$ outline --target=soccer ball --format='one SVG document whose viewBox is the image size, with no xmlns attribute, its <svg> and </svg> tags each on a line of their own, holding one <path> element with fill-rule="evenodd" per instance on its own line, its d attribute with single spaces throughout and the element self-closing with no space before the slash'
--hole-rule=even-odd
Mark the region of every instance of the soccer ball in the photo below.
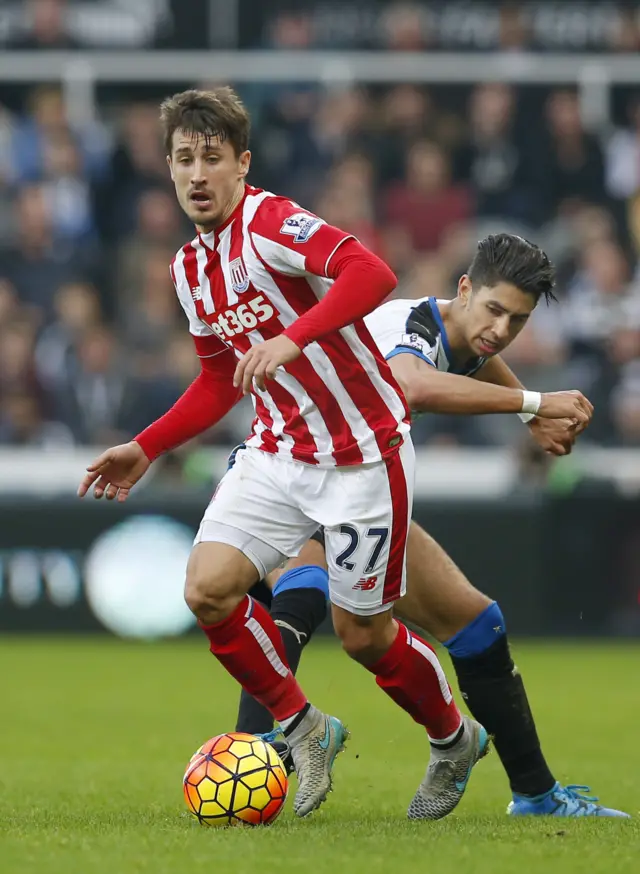
<svg viewBox="0 0 640 874">
<path fill-rule="evenodd" d="M 266 825 L 272 823 L 282 811 L 287 796 L 288 782 L 285 767 L 275 750 L 268 744 L 253 735 L 242 733 L 228 733 L 210 739 L 192 756 L 183 779 L 184 796 L 188 809 L 203 825 L 214 826 L 245 825 Z"/>
</svg>

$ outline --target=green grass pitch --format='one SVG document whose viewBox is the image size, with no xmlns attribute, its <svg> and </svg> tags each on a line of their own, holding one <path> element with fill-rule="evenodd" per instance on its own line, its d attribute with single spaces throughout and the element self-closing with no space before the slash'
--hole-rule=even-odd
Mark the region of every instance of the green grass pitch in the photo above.
<svg viewBox="0 0 640 874">
<path fill-rule="evenodd" d="M 408 823 L 404 812 L 425 767 L 428 752 L 422 731 L 377 689 L 372 677 L 346 659 L 332 641 L 314 642 L 303 659 L 300 678 L 315 703 L 341 716 L 353 731 L 350 745 L 337 761 L 334 792 L 322 809 L 307 820 L 296 821 L 289 808 L 272 828 L 215 830 L 201 828 L 184 812 L 180 778 L 192 752 L 210 736 L 234 728 L 236 689 L 197 638 L 160 644 L 130 644 L 111 639 L 6 638 L 0 642 L 0 866 L 2 874 L 218 874 L 326 874 L 421 872 L 432 874 L 524 874 L 553 871 L 623 874 L 640 873 L 640 745 L 638 741 L 640 646 L 591 643 L 565 645 L 517 644 L 514 652 L 528 686 L 547 756 L 558 777 L 566 782 L 589 783 L 604 801 L 634 814 L 633 821 L 509 820 L 505 815 L 509 791 L 495 752 L 477 767 L 462 805 L 446 820 L 436 823 Z"/>
</svg>

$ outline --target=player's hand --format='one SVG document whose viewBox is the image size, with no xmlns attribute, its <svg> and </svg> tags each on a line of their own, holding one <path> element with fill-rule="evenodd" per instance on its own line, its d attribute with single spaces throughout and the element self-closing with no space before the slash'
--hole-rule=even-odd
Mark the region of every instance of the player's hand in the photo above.
<svg viewBox="0 0 640 874">
<path fill-rule="evenodd" d="M 110 448 L 101 455 L 87 468 L 87 472 L 80 485 L 77 493 L 80 498 L 84 497 L 93 485 L 93 493 L 96 500 L 104 496 L 109 500 L 117 499 L 119 503 L 125 501 L 129 494 L 130 489 L 137 483 L 147 470 L 151 463 L 137 442 L 131 442 Z"/>
<path fill-rule="evenodd" d="M 528 424 L 529 430 L 536 443 L 547 453 L 558 456 L 562 456 L 570 454 L 579 432 L 578 428 L 573 419 L 561 419 L 539 418 L 535 417 Z"/>
<path fill-rule="evenodd" d="M 545 393 L 541 394 L 541 404 L 536 416 L 551 419 L 570 419 L 574 420 L 579 433 L 587 427 L 593 415 L 594 408 L 590 401 L 578 390 Z"/>
<path fill-rule="evenodd" d="M 253 379 L 260 390 L 265 390 L 265 379 L 274 379 L 278 367 L 294 360 L 300 356 L 302 351 L 294 342 L 284 335 L 280 335 L 254 346 L 239 360 L 234 375 L 234 385 L 237 387 L 241 386 L 244 394 L 250 393 Z"/>
</svg>

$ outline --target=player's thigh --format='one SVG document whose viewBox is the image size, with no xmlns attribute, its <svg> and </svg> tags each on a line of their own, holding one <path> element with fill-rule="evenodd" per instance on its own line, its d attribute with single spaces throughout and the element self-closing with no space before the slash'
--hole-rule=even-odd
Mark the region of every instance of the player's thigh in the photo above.
<svg viewBox="0 0 640 874">
<path fill-rule="evenodd" d="M 455 563 L 435 540 L 416 523 L 412 521 L 409 532 L 407 554 L 407 579 L 406 594 L 394 604 L 394 611 L 396 615 L 411 622 L 441 641 L 448 640 L 470 623 L 490 604 L 491 600 L 472 585 Z"/>
<path fill-rule="evenodd" d="M 302 512 L 287 490 L 287 474 L 292 463 L 283 462 L 266 453 L 253 449 L 246 449 L 237 455 L 233 467 L 225 474 L 204 514 L 195 543 L 223 543 L 236 548 L 254 564 L 261 578 L 292 556 L 297 555 L 302 547 L 313 533 L 317 525 Z"/>
<path fill-rule="evenodd" d="M 240 548 L 223 542 L 212 541 L 202 542 L 194 544 L 187 567 L 185 587 L 185 600 L 192 611 L 198 616 L 215 611 L 222 618 L 231 613 L 249 590 L 259 580 L 260 576 L 254 561 L 247 557 Z"/>
<path fill-rule="evenodd" d="M 286 563 L 270 572 L 265 578 L 265 582 L 271 590 L 283 574 L 290 570 L 301 567 L 311 565 L 320 567 L 325 571 L 327 568 L 324 543 L 324 535 L 321 539 L 311 539 L 303 546 L 298 555 L 289 559 Z"/>
<path fill-rule="evenodd" d="M 344 521 L 325 527 L 326 553 L 330 584 L 330 597 L 333 604 L 357 615 L 370 616 L 385 612 L 391 604 L 404 594 L 406 582 L 406 547 L 413 497 L 414 452 L 409 441 L 397 454 L 381 463 L 364 467 L 355 472 L 335 472 L 342 477 L 341 490 L 335 490 L 336 505 L 341 494 L 345 504 L 335 510 Z"/>
</svg>

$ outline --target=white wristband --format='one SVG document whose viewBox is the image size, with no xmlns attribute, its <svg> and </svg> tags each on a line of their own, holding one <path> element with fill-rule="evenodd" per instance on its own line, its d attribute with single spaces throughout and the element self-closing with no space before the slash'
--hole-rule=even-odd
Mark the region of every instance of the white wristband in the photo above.
<svg viewBox="0 0 640 874">
<path fill-rule="evenodd" d="M 529 422 L 533 418 L 534 418 L 540 407 L 542 399 L 541 393 L 524 390 L 522 390 L 523 399 L 521 411 L 519 416 L 524 423 Z"/>
<path fill-rule="evenodd" d="M 522 390 L 523 400 L 521 412 L 536 415 L 539 409 L 542 401 L 542 396 L 540 392 L 537 392 Z"/>
</svg>

